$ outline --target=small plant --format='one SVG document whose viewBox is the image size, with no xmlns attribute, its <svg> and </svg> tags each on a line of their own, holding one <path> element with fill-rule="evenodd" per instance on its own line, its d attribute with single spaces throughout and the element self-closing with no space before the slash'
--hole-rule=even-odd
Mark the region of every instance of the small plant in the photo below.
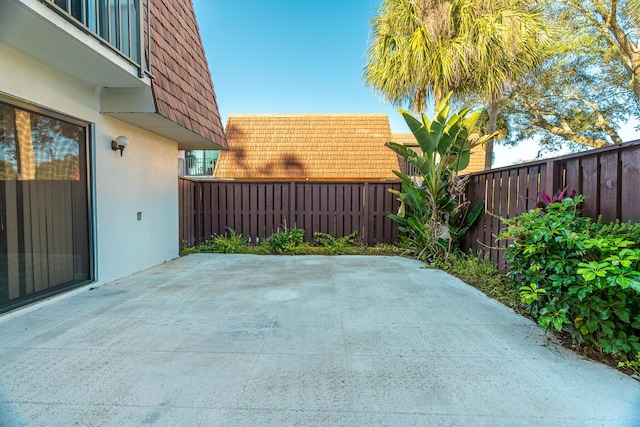
<svg viewBox="0 0 640 427">
<path fill-rule="evenodd" d="M 304 230 L 295 228 L 288 229 L 285 222 L 283 225 L 283 231 L 278 231 L 266 240 L 268 245 L 274 253 L 289 253 L 293 251 L 303 243 L 305 234 Z"/>
<path fill-rule="evenodd" d="M 640 351 L 635 355 L 634 359 L 618 362 L 618 367 L 625 368 L 633 373 L 633 375 L 636 379 L 640 380 Z"/>
<path fill-rule="evenodd" d="M 209 240 L 200 245 L 200 250 L 218 253 L 244 253 L 248 245 L 247 241 L 243 235 L 237 233 L 232 227 L 228 227 L 227 226 L 225 235 L 215 235 L 212 240 Z"/>
<path fill-rule="evenodd" d="M 315 232 L 314 237 L 315 244 L 324 248 L 326 253 L 334 255 L 341 254 L 349 254 L 354 253 L 354 247 L 358 245 L 355 240 L 358 231 L 354 231 L 354 232 L 346 236 L 340 238 L 336 238 L 327 233 Z"/>
<path fill-rule="evenodd" d="M 538 197 L 536 201 L 536 207 L 544 211 L 545 211 L 547 206 L 562 201 L 566 197 L 572 199 L 576 196 L 576 191 L 572 190 L 571 194 L 567 197 L 566 195 L 568 188 L 568 186 L 563 189 L 564 190 L 559 190 L 551 197 L 547 194 L 545 189 L 539 192 Z M 524 196 L 520 197 L 528 198 Z M 529 198 L 527 199 L 534 200 Z"/>
</svg>

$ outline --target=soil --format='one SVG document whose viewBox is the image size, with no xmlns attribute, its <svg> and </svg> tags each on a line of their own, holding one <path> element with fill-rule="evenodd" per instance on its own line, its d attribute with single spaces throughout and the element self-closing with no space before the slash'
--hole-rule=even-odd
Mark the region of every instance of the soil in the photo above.
<svg viewBox="0 0 640 427">
<path fill-rule="evenodd" d="M 593 361 L 607 365 L 623 373 L 628 375 L 637 380 L 640 381 L 640 377 L 633 369 L 626 367 L 619 367 L 618 364 L 622 359 L 613 355 L 604 353 L 591 343 L 578 343 L 571 337 L 569 333 L 564 331 L 559 333 L 554 331 L 554 333 L 560 344 L 564 347 L 571 350 L 585 358 Z"/>
</svg>

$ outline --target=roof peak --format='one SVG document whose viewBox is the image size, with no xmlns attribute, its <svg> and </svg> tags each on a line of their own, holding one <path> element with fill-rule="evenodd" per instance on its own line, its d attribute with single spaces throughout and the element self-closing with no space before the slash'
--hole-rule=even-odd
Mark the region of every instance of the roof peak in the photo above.
<svg viewBox="0 0 640 427">
<path fill-rule="evenodd" d="M 234 117 L 323 117 L 327 116 L 334 117 L 346 117 L 361 116 L 365 117 L 378 116 L 388 117 L 388 115 L 384 113 L 292 113 L 290 114 L 229 114 L 228 116 L 229 118 Z"/>
</svg>

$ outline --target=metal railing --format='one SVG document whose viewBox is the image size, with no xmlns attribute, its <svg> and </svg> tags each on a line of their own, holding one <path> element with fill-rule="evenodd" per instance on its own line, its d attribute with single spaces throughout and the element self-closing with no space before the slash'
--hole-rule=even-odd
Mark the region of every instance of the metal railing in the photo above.
<svg viewBox="0 0 640 427">
<path fill-rule="evenodd" d="M 142 71 L 142 21 L 140 0 L 46 0 L 52 9 L 84 31 L 93 35 L 134 64 Z"/>
<path fill-rule="evenodd" d="M 216 159 L 192 158 L 179 158 L 179 176 L 205 176 L 209 177 L 213 176 L 213 172 L 215 168 Z"/>
</svg>

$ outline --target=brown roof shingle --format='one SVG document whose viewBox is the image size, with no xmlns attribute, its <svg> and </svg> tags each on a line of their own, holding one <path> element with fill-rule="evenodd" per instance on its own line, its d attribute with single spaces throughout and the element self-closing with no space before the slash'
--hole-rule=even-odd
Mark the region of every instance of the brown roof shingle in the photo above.
<svg viewBox="0 0 640 427">
<path fill-rule="evenodd" d="M 152 89 L 158 114 L 207 139 L 225 148 L 227 147 L 212 81 L 201 40 L 200 34 L 191 0 L 163 0 L 149 2 L 151 54 L 150 68 L 153 76 Z"/>
<path fill-rule="evenodd" d="M 400 169 L 395 153 L 383 145 L 390 140 L 391 133 L 387 116 L 383 114 L 300 114 L 296 115 L 230 115 L 227 122 L 226 131 L 229 144 L 229 151 L 221 153 L 215 173 L 215 178 L 238 179 L 287 179 L 332 180 L 372 180 L 397 179 L 391 169 Z"/>
</svg>

